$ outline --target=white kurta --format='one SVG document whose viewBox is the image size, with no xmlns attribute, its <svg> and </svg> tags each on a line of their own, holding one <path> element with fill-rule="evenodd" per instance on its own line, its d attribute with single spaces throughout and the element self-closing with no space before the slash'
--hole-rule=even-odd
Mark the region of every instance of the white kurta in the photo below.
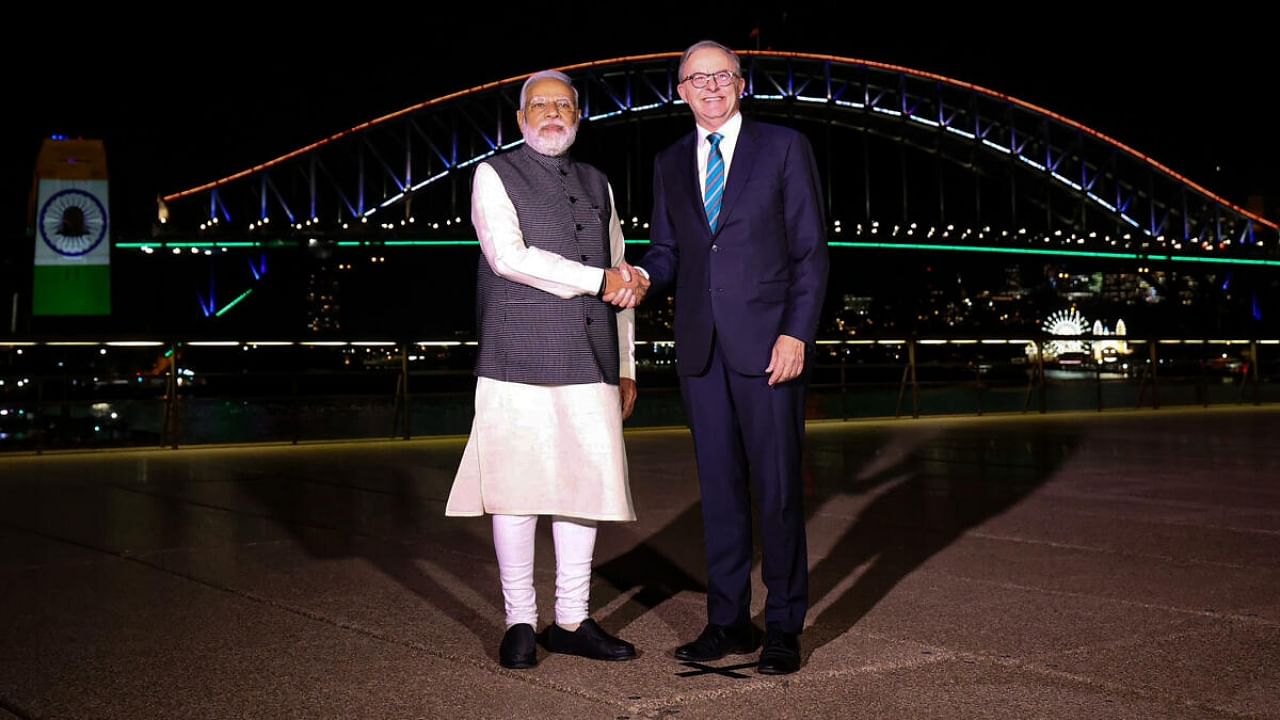
<svg viewBox="0 0 1280 720">
<path fill-rule="evenodd" d="M 598 520 L 635 520 L 629 488 L 618 387 L 604 383 L 549 386 L 514 383 L 481 377 L 477 380 L 474 423 L 445 509 L 448 516 L 474 516 L 484 514 L 552 514 Z M 480 163 L 474 176 L 471 215 L 484 257 L 494 272 L 505 279 L 525 284 L 564 299 L 597 293 L 604 271 L 525 244 L 515 210 L 496 171 L 487 163 Z M 635 379 L 633 310 L 617 312 L 621 377 Z M 615 206 L 608 225 L 613 266 L 623 259 L 625 244 Z"/>
</svg>

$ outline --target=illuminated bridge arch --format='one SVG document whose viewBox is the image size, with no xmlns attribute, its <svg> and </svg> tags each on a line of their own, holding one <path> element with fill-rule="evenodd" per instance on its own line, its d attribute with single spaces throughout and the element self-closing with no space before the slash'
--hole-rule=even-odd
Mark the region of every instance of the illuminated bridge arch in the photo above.
<svg viewBox="0 0 1280 720">
<path fill-rule="evenodd" d="M 1089 127 L 1017 98 L 948 77 L 896 65 L 825 55 L 763 51 L 742 51 L 750 113 L 850 130 L 861 141 L 815 142 L 829 178 L 828 203 L 833 219 L 845 219 L 833 240 L 902 242 L 915 238 L 946 242 L 1000 241 L 1028 248 L 1056 237 L 1100 252 L 1276 258 L 1277 224 L 1236 205 L 1142 153 Z M 466 190 L 458 182 L 476 162 L 523 142 L 514 118 L 522 75 L 433 99 L 365 123 L 236 174 L 162 198 L 173 218 L 166 234 L 255 240 L 373 238 L 380 232 L 407 232 L 423 204 L 434 208 L 446 201 L 449 216 L 465 215 Z M 687 110 L 676 93 L 679 52 L 607 59 L 565 67 L 580 91 L 585 123 L 604 128 L 633 125 L 636 121 L 680 117 L 687 132 Z M 623 171 L 626 192 L 616 192 L 625 215 L 647 216 L 650 190 L 644 180 L 654 147 Z M 868 136 L 901 149 L 901 160 L 886 188 L 875 186 L 869 170 L 875 157 Z M 917 172 L 905 149 L 953 170 Z M 954 191 L 956 167 L 974 187 L 964 192 Z M 846 179 L 837 168 L 859 166 L 866 177 Z M 967 229 L 948 228 L 947 215 L 962 217 Z M 606 167 L 617 188 L 619 174 Z"/>
</svg>

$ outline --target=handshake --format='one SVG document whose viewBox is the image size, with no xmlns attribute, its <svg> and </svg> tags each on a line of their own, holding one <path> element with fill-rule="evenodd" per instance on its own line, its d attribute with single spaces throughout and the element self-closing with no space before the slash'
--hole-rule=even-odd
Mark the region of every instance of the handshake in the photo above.
<svg viewBox="0 0 1280 720">
<path fill-rule="evenodd" d="M 634 308 L 642 301 L 650 286 L 650 282 L 646 276 L 636 268 L 624 261 L 614 268 L 605 269 L 605 287 L 602 299 L 606 302 L 623 309 Z"/>
</svg>

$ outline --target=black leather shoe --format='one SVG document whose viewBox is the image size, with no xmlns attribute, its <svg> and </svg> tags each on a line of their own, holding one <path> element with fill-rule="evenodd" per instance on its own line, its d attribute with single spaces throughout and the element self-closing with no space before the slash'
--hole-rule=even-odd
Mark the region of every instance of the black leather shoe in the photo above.
<svg viewBox="0 0 1280 720">
<path fill-rule="evenodd" d="M 537 664 L 536 649 L 536 639 L 533 627 L 525 622 L 511 626 L 505 633 L 500 645 L 499 654 L 500 664 L 504 667 L 514 669 L 524 669 L 533 667 Z"/>
<path fill-rule="evenodd" d="M 798 634 L 779 631 L 771 628 L 767 631 L 757 669 L 758 673 L 772 675 L 795 673 L 801 666 L 800 648 Z"/>
<path fill-rule="evenodd" d="M 676 648 L 675 657 L 680 660 L 702 662 L 720 659 L 729 654 L 747 654 L 755 651 L 760 645 L 760 634 L 758 629 L 750 623 L 734 626 L 723 626 L 709 623 L 695 641 Z"/>
<path fill-rule="evenodd" d="M 545 645 L 548 651 L 556 653 L 575 655 L 592 659 L 616 661 L 629 660 L 637 656 L 633 645 L 607 633 L 593 619 L 585 619 L 576 631 L 570 632 L 555 624 L 549 626 L 545 635 Z"/>
</svg>

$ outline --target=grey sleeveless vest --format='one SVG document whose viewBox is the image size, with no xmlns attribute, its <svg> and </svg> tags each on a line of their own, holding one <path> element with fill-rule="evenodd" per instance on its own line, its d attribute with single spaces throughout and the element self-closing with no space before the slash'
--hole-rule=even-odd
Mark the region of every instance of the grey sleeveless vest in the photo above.
<svg viewBox="0 0 1280 720">
<path fill-rule="evenodd" d="M 590 295 L 566 300 L 495 274 L 482 255 L 477 270 L 477 319 L 480 343 L 475 375 L 503 381 L 545 385 L 561 385 L 603 382 L 615 385 L 619 383 L 619 357 L 615 308 Z M 606 177 L 592 166 L 563 157 L 546 157 L 525 145 L 486 161 L 498 174 L 516 211 L 525 243 L 596 268 L 611 267 L 608 228 L 611 211 Z"/>
</svg>

